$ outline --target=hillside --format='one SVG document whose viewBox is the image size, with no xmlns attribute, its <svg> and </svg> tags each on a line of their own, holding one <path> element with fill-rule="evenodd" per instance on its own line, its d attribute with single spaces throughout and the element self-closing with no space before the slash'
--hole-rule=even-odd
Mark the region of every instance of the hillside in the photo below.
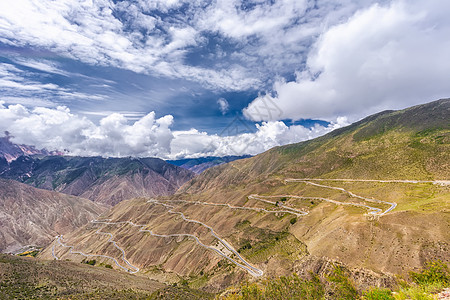
<svg viewBox="0 0 450 300">
<path fill-rule="evenodd" d="M 116 260 L 115 267 L 165 280 L 173 274 L 184 277 L 192 287 L 214 292 L 245 280 L 307 272 L 322 269 L 315 262 L 323 258 L 326 267 L 328 259 L 340 261 L 355 270 L 356 280 L 367 282 L 367 273 L 377 285 L 385 285 L 383 274 L 407 274 L 408 270 L 420 269 L 426 261 L 438 259 L 449 262 L 450 188 L 450 100 L 445 99 L 403 110 L 382 112 L 313 140 L 275 148 L 257 156 L 210 168 L 181 187 L 175 195 L 154 199 L 140 198 L 120 203 L 102 218 L 56 240 L 40 257 L 52 259 L 52 248 L 58 258 L 80 261 L 84 258 L 78 252 L 106 255 L 104 262 Z"/>
<path fill-rule="evenodd" d="M 60 261 L 40 261 L 30 258 L 22 258 L 9 255 L 0 254 L 0 299 L 7 299 L 163 299 L 209 299 L 212 295 L 189 289 L 185 287 L 170 287 L 152 280 L 112 270 L 106 265 L 92 265 Z"/>
<path fill-rule="evenodd" d="M 57 191 L 63 193 L 86 198 L 99 203 L 110 205 L 114 205 L 125 199 L 142 196 L 155 196 L 172 194 L 184 183 L 196 175 L 189 171 L 165 162 L 156 158 L 117 158 L 49 156 L 42 158 L 21 156 L 4 167 L 0 177 L 16 180 L 38 188 Z"/>
<path fill-rule="evenodd" d="M 44 247 L 58 234 L 65 234 L 78 228 L 96 218 L 105 208 L 85 199 L 54 192 L 37 189 L 27 185 L 10 180 L 0 179 L 0 252 L 12 252 L 29 245 Z"/>
<path fill-rule="evenodd" d="M 413 107 L 400 111 L 386 111 L 368 117 L 347 127 L 341 128 L 319 138 L 295 144 L 277 147 L 254 157 L 234 162 L 207 170 L 181 188 L 181 191 L 196 192 L 208 189 L 225 187 L 253 182 L 271 177 L 287 177 L 306 178 L 311 177 L 336 178 L 383 179 L 420 179 L 424 180 L 439 179 L 450 179 L 450 99 L 445 99 Z"/>
</svg>

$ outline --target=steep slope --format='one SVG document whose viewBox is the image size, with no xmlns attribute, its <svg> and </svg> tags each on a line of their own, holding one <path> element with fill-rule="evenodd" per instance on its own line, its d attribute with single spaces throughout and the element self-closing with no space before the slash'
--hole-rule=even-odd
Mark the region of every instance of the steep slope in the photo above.
<svg viewBox="0 0 450 300">
<path fill-rule="evenodd" d="M 295 177 L 300 178 L 313 177 L 336 178 L 385 179 L 450 179 L 450 99 L 444 99 L 413 107 L 400 111 L 386 111 L 373 115 L 351 125 L 334 131 L 324 136 L 304 142 L 274 148 L 257 156 L 209 169 L 182 187 L 180 191 L 195 192 L 244 184 L 273 177 Z"/>
<path fill-rule="evenodd" d="M 325 257 L 341 261 L 352 268 L 364 268 L 380 274 L 384 272 L 406 274 L 408 270 L 421 267 L 426 260 L 437 259 L 449 261 L 450 222 L 448 213 L 450 209 L 450 100 L 446 99 L 400 111 L 390 111 L 371 116 L 352 125 L 311 141 L 275 148 L 257 156 L 210 168 L 184 185 L 175 195 L 155 199 L 141 198 L 120 203 L 99 221 L 92 223 L 53 242 L 57 258 L 82 260 L 83 256 L 72 251 L 108 255 L 107 262 L 113 258 L 128 271 L 155 274 L 159 272 L 176 273 L 190 280 L 191 286 L 214 290 L 252 277 L 273 276 L 304 272 L 313 257 Z M 43 257 L 52 258 L 51 247 L 43 252 Z"/>
<path fill-rule="evenodd" d="M 20 181 L 38 188 L 57 191 L 68 194 L 86 198 L 99 203 L 110 205 L 114 205 L 125 199 L 141 196 L 150 196 L 167 195 L 174 192 L 184 183 L 193 177 L 194 173 L 179 167 L 170 164 L 156 158 L 112 158 L 90 157 L 72 157 L 52 156 L 41 158 L 21 157 L 10 163 L 8 168 L 0 176 Z"/>
<path fill-rule="evenodd" d="M 59 193 L 37 189 L 15 181 L 0 179 L 0 252 L 11 252 L 28 245 L 45 246 L 58 234 L 64 234 L 74 230 L 94 219 L 106 209 L 86 199 L 79 198 Z"/>
</svg>

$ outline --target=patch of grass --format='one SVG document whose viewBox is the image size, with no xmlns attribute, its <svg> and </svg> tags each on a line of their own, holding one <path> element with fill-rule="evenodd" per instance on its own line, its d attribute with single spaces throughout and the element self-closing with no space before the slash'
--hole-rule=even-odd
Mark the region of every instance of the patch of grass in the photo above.
<svg viewBox="0 0 450 300">
<path fill-rule="evenodd" d="M 30 251 L 26 251 L 22 253 L 16 255 L 21 256 L 32 257 L 36 257 L 39 252 L 39 250 L 28 250 Z"/>
<path fill-rule="evenodd" d="M 245 283 L 236 291 L 228 294 L 223 299 L 229 300 L 252 299 L 297 299 L 314 300 L 323 298 L 325 294 L 325 289 L 318 276 L 313 276 L 309 279 L 303 279 L 295 274 L 290 276 L 264 280 L 261 284 L 254 284 Z"/>
<path fill-rule="evenodd" d="M 344 267 L 339 266 L 335 266 L 332 273 L 326 277 L 329 282 L 331 287 L 330 290 L 330 294 L 332 295 L 332 299 L 358 299 L 358 291 L 350 280 L 348 271 L 343 268 Z"/>
<path fill-rule="evenodd" d="M 395 299 L 391 290 L 387 289 L 377 288 L 371 288 L 370 290 L 363 292 L 363 294 L 362 299 L 367 300 L 395 300 Z"/>
<path fill-rule="evenodd" d="M 94 258 L 93 260 L 89 260 L 83 261 L 83 263 L 94 266 L 96 264 L 96 260 Z"/>
<path fill-rule="evenodd" d="M 413 281 L 417 284 L 422 285 L 430 284 L 441 283 L 445 285 L 450 285 L 450 275 L 448 267 L 446 264 L 439 260 L 435 261 L 427 262 L 424 269 L 420 272 L 410 272 L 409 275 Z"/>
</svg>

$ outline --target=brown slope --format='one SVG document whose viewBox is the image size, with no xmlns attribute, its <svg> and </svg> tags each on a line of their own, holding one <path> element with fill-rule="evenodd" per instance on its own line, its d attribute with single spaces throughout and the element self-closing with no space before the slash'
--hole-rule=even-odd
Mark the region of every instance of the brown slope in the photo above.
<svg viewBox="0 0 450 300">
<path fill-rule="evenodd" d="M 53 190 L 67 194 L 83 197 L 103 204 L 114 205 L 123 200 L 139 196 L 149 196 L 168 195 L 173 193 L 183 184 L 195 176 L 193 172 L 168 163 L 160 159 L 154 158 L 118 158 L 53 156 L 38 158 L 20 157 L 2 169 L 2 163 L 0 159 L 0 177 L 17 180 L 38 188 Z"/>
<path fill-rule="evenodd" d="M 80 194 L 81 197 L 89 199 L 95 202 L 111 205 L 115 205 L 125 199 L 129 199 L 137 197 L 149 197 L 169 195 L 174 193 L 180 185 L 175 182 L 176 178 L 171 178 L 167 179 L 152 170 L 148 170 L 147 172 L 135 172 L 119 176 L 118 174 L 107 178 L 100 179 Z M 191 176 L 184 176 L 182 182 L 187 180 Z M 67 193 L 67 188 L 62 191 Z"/>
<path fill-rule="evenodd" d="M 82 226 L 97 216 L 104 211 L 103 207 L 96 204 L 89 200 L 54 192 L 34 188 L 25 184 L 19 183 L 15 181 L 0 179 L 0 252 L 6 252 L 15 251 L 27 245 L 45 246 L 58 234 L 64 234 Z"/>
</svg>

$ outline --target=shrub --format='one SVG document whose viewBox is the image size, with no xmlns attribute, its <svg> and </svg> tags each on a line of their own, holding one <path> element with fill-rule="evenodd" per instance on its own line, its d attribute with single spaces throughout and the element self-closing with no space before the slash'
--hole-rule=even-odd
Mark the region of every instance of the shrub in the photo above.
<svg viewBox="0 0 450 300">
<path fill-rule="evenodd" d="M 363 299 L 366 300 L 395 300 L 390 290 L 386 289 L 373 288 L 363 293 Z"/>
<path fill-rule="evenodd" d="M 335 266 L 335 267 L 331 275 L 327 276 L 328 281 L 331 283 L 331 291 L 330 291 L 333 295 L 333 299 L 358 299 L 358 293 L 356 289 L 350 280 L 346 271 L 343 267 L 339 266 Z"/>
<path fill-rule="evenodd" d="M 244 250 L 248 249 L 252 249 L 252 246 L 250 242 L 248 241 L 247 241 L 242 245 L 244 246 L 242 246 L 238 249 L 238 253 L 239 253 Z"/>
<path fill-rule="evenodd" d="M 412 280 L 419 285 L 436 283 L 449 284 L 450 282 L 450 277 L 448 267 L 446 264 L 439 260 L 435 261 L 426 263 L 425 267 L 422 271 L 417 273 L 410 271 L 409 274 Z"/>
<path fill-rule="evenodd" d="M 295 217 L 291 219 L 290 220 L 290 224 L 292 225 L 296 223 L 297 222 L 297 218 Z"/>
<path fill-rule="evenodd" d="M 94 258 L 93 260 L 89 260 L 85 261 L 85 265 L 86 264 L 94 266 L 96 264 L 96 260 Z"/>
</svg>

